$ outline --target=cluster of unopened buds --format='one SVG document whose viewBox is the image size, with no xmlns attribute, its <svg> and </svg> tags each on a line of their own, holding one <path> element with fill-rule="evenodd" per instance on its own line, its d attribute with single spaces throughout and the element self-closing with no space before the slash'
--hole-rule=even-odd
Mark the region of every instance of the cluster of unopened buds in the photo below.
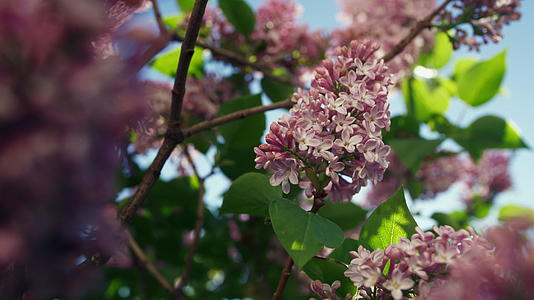
<svg viewBox="0 0 534 300">
<path fill-rule="evenodd" d="M 387 158 L 391 148 L 383 143 L 381 129 L 389 130 L 390 122 L 389 104 L 387 100 L 388 91 L 392 84 L 391 78 L 384 63 L 373 57 L 379 46 L 369 41 L 360 42 L 352 41 L 349 46 L 336 49 L 333 59 L 324 60 L 315 71 L 311 89 L 307 91 L 299 91 L 293 95 L 292 101 L 294 104 L 289 113 L 270 125 L 270 131 L 266 136 L 266 143 L 254 148 L 256 155 L 256 167 L 272 170 L 271 185 L 281 185 L 285 194 L 290 191 L 290 184 L 297 184 L 306 189 L 306 193 L 309 198 L 316 192 L 325 190 L 333 201 L 348 200 L 370 180 L 376 183 L 381 180 L 388 163 Z"/>
<path fill-rule="evenodd" d="M 372 252 L 362 246 L 356 251 L 352 251 L 348 254 L 353 258 L 344 274 L 352 281 L 354 285 L 359 287 L 358 299 L 396 299 L 411 298 L 426 299 L 432 287 L 441 285 L 447 278 L 449 268 L 463 257 L 472 251 L 479 253 L 491 253 L 494 249 L 489 242 L 475 233 L 472 228 L 456 230 L 449 226 L 436 226 L 432 229 L 437 235 L 431 232 L 424 232 L 420 229 L 416 228 L 417 233 L 410 238 L 400 238 L 399 242 L 387 246 L 385 250 L 377 249 Z M 331 285 L 323 284 L 319 282 L 313 282 L 311 286 L 312 290 L 324 299 L 335 299 L 335 290 L 340 286 L 340 282 L 335 282 Z"/>
</svg>

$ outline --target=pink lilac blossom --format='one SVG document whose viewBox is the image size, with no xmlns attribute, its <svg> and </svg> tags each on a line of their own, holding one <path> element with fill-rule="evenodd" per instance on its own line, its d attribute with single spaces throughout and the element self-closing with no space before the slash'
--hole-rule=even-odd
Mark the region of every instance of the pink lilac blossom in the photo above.
<svg viewBox="0 0 534 300">
<path fill-rule="evenodd" d="M 344 45 L 352 40 L 370 39 L 380 43 L 381 49 L 376 55 L 382 56 L 398 44 L 416 23 L 416 22 L 432 12 L 437 2 L 433 0 L 422 1 L 418 0 L 378 0 L 374 1 L 362 0 L 338 0 L 340 7 L 339 19 L 346 27 L 332 31 L 330 39 L 333 47 Z M 433 36 L 431 31 L 424 31 L 410 43 L 404 51 L 387 65 L 398 79 L 408 72 L 417 59 L 422 50 L 429 50 L 433 43 Z"/>
<path fill-rule="evenodd" d="M 493 247 L 489 242 L 475 233 L 471 228 L 455 231 L 451 226 L 434 226 L 433 230 L 435 234 L 431 232 L 424 232 L 420 229 L 416 228 L 417 233 L 410 238 L 400 238 L 399 242 L 387 246 L 385 250 L 377 249 L 372 252 L 361 246 L 357 250 L 349 253 L 353 258 L 344 274 L 359 288 L 359 297 L 363 299 L 387 299 L 391 297 L 396 300 L 406 298 L 422 297 L 421 293 L 427 293 L 427 286 L 433 285 L 446 279 L 448 269 L 463 257 L 472 252 L 481 253 L 490 253 Z M 389 269 L 384 271 L 388 262 Z"/>
<path fill-rule="evenodd" d="M 409 169 L 405 167 L 396 154 L 392 150 L 388 158 L 390 163 L 385 173 L 382 181 L 372 185 L 372 186 L 366 195 L 363 205 L 368 208 L 371 209 L 376 207 L 388 199 L 405 183 L 409 176 Z"/>
<path fill-rule="evenodd" d="M 457 155 L 452 156 L 446 156 L 435 159 L 427 160 L 421 167 L 416 176 L 423 184 L 423 192 L 421 196 L 422 199 L 430 199 L 435 197 L 439 193 L 441 193 L 447 190 L 454 184 L 462 180 L 467 172 L 469 172 L 470 162 Z"/>
<path fill-rule="evenodd" d="M 201 78 L 188 77 L 187 82 L 187 87 L 183 102 L 184 118 L 186 122 L 195 119 L 206 120 L 215 117 L 221 104 L 226 101 L 232 100 L 240 95 L 234 88 L 233 84 L 225 78 L 220 78 L 210 73 Z M 166 129 L 166 120 L 170 112 L 172 84 L 163 82 L 148 81 L 144 83 L 148 101 L 148 105 L 147 110 L 151 112 L 147 117 L 140 122 L 136 128 L 136 138 L 134 142 L 137 153 L 144 153 L 148 150 L 159 146 Z"/>
<path fill-rule="evenodd" d="M 490 228 L 486 233 L 486 237 L 495 247 L 494 251 L 488 252 L 483 249 L 473 249 L 468 253 L 459 258 L 449 269 L 449 274 L 446 280 L 427 289 L 425 299 L 443 300 L 448 299 L 468 299 L 472 300 L 501 299 L 534 299 L 534 244 L 528 238 L 528 224 L 512 223 Z"/>
<path fill-rule="evenodd" d="M 302 66 L 309 66 L 318 63 L 323 57 L 327 44 L 326 38 L 321 31 L 310 31 L 306 25 L 299 24 L 298 20 L 302 10 L 301 6 L 292 1 L 274 0 L 268 0 L 261 5 L 256 12 L 256 22 L 254 30 L 251 35 L 247 38 L 237 32 L 233 27 L 224 17 L 221 11 L 217 8 L 207 8 L 204 19 L 205 25 L 210 31 L 208 39 L 216 46 L 240 53 L 271 67 L 282 67 L 286 69 L 292 74 L 300 75 L 306 72 L 307 68 Z M 216 57 L 218 59 L 225 61 L 225 57 Z"/>
<path fill-rule="evenodd" d="M 483 154 L 479 161 L 475 165 L 471 163 L 471 172 L 467 172 L 467 177 L 465 181 L 467 187 L 465 192 L 464 201 L 468 203 L 468 204 L 472 202 L 474 197 L 478 197 L 484 200 L 489 201 L 496 195 L 510 188 L 511 186 L 511 179 L 509 169 L 510 160 L 508 155 L 502 151 L 494 150 L 486 150 Z"/>
<path fill-rule="evenodd" d="M 118 225 L 109 221 L 115 215 L 108 205 L 113 205 L 116 192 L 115 182 L 120 160 L 118 150 L 128 126 L 133 126 L 142 116 L 143 88 L 120 60 L 113 58 L 102 60 L 95 52 L 93 41 L 108 31 L 103 2 L 84 0 L 70 1 L 0 0 L 0 92 L 1 96 L 0 115 L 0 190 L 3 196 L 0 206 L 0 290 L 3 299 L 23 298 L 28 299 L 79 298 L 79 289 L 90 286 L 89 272 L 73 272 L 83 254 L 98 252 L 107 257 L 118 252 L 124 237 Z"/>
<path fill-rule="evenodd" d="M 502 31 L 503 27 L 513 21 L 519 20 L 521 16 L 519 9 L 521 0 L 455 0 L 449 9 L 444 11 L 439 17 L 443 24 L 440 26 L 442 30 L 448 30 L 454 28 L 453 40 L 456 48 L 463 44 L 468 46 L 470 50 L 479 50 L 482 44 L 486 44 L 490 41 L 497 44 L 502 38 Z M 469 24 L 468 28 L 472 28 L 470 33 L 460 25 Z"/>
<path fill-rule="evenodd" d="M 336 294 L 336 291 L 341 285 L 339 280 L 334 281 L 331 285 L 325 284 L 318 280 L 314 280 L 316 281 L 312 281 L 310 285 L 310 289 L 322 299 L 335 300 L 339 300 L 339 299 Z M 314 299 L 315 298 L 311 298 L 310 300 Z"/>
<path fill-rule="evenodd" d="M 381 129 L 389 130 L 390 120 L 389 104 L 387 100 L 388 91 L 392 84 L 389 74 L 382 61 L 377 61 L 373 56 L 379 46 L 369 41 L 361 42 L 354 41 L 347 47 L 341 47 L 337 49 L 333 58 L 325 60 L 317 67 L 311 89 L 295 93 L 291 101 L 295 103 L 289 113 L 270 125 L 270 130 L 266 137 L 266 143 L 254 148 L 256 155 L 256 168 L 272 170 L 271 185 L 282 185 L 284 193 L 289 193 L 290 184 L 298 184 L 305 189 L 308 197 L 323 188 L 334 201 L 348 200 L 371 180 L 375 183 L 381 180 L 388 163 L 387 158 L 391 148 L 382 142 Z"/>
</svg>

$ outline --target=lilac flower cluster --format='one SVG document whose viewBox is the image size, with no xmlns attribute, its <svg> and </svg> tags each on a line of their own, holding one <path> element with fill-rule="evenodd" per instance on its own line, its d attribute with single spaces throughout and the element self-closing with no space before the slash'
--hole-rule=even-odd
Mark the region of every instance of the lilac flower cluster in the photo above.
<svg viewBox="0 0 534 300">
<path fill-rule="evenodd" d="M 333 58 L 324 60 L 315 71 L 315 76 L 310 90 L 296 92 L 291 100 L 295 103 L 289 113 L 270 125 L 270 131 L 266 137 L 266 143 L 254 148 L 256 155 L 256 168 L 272 169 L 271 185 L 281 185 L 285 193 L 289 192 L 290 184 L 297 184 L 306 189 L 307 196 L 312 196 L 314 191 L 319 191 L 323 188 L 333 200 L 348 200 L 370 180 L 375 183 L 381 180 L 384 172 L 388 165 L 387 157 L 391 148 L 382 142 L 381 129 L 389 130 L 390 120 L 389 105 L 387 101 L 388 90 L 392 84 L 389 73 L 383 63 L 372 58 L 379 46 L 368 41 L 362 42 L 353 41 L 349 47 L 338 47 Z"/>
<path fill-rule="evenodd" d="M 209 38 L 214 45 L 240 53 L 269 67 L 282 67 L 288 69 L 293 75 L 302 73 L 307 69 L 302 67 L 316 64 L 322 58 L 327 45 L 327 41 L 321 31 L 310 31 L 306 25 L 299 24 L 298 20 L 303 8 L 293 1 L 275 0 L 268 0 L 261 5 L 256 12 L 256 22 L 254 30 L 251 35 L 247 38 L 235 31 L 233 27 L 224 17 L 221 11 L 217 8 L 207 8 L 204 18 L 205 25 L 210 31 Z M 224 56 L 215 58 L 225 60 Z"/>
<path fill-rule="evenodd" d="M 519 222 L 506 224 L 491 228 L 486 233 L 486 237 L 495 247 L 495 251 L 489 253 L 483 249 L 474 249 L 461 257 L 457 261 L 450 269 L 447 280 L 429 289 L 425 299 L 443 300 L 448 299 L 470 299 L 474 300 L 491 299 L 534 299 L 534 250 L 534 244 L 528 238 L 528 224 Z"/>
<path fill-rule="evenodd" d="M 430 199 L 435 197 L 439 193 L 441 193 L 447 190 L 455 183 L 463 179 L 470 170 L 472 165 L 471 160 L 464 159 L 457 155 L 453 156 L 449 156 L 441 157 L 436 159 L 428 160 L 422 165 L 416 176 L 423 184 L 423 192 L 421 196 L 422 199 Z"/>
<path fill-rule="evenodd" d="M 344 274 L 359 288 L 359 296 L 364 299 L 388 299 L 392 297 L 397 300 L 404 297 L 425 299 L 430 287 L 446 279 L 448 268 L 464 256 L 473 251 L 480 253 L 489 253 L 493 248 L 489 242 L 475 233 L 471 228 L 456 231 L 450 226 L 433 227 L 433 229 L 437 236 L 431 232 L 424 232 L 420 229 L 416 228 L 417 233 L 410 238 L 401 238 L 398 243 L 387 246 L 385 250 L 377 249 L 372 252 L 361 246 L 356 250 L 349 253 L 353 258 Z"/>
<path fill-rule="evenodd" d="M 486 150 L 476 165 L 470 164 L 472 166 L 471 170 L 467 174 L 465 181 L 467 187 L 465 192 L 464 201 L 470 204 L 475 196 L 487 200 L 491 200 L 496 195 L 510 188 L 511 186 L 511 180 L 509 170 L 510 158 L 504 152 L 495 150 Z"/>
<path fill-rule="evenodd" d="M 423 163 L 415 178 L 421 181 L 423 189 L 420 199 L 433 199 L 439 194 L 446 191 L 454 184 L 459 183 L 464 186 L 463 199 L 469 206 L 476 197 L 484 201 L 489 201 L 498 194 L 510 188 L 512 184 L 509 171 L 510 158 L 505 152 L 497 150 L 486 150 L 475 165 L 471 158 L 458 155 L 441 157 L 427 160 Z M 387 200 L 402 185 L 407 182 L 410 177 L 410 172 L 400 161 L 395 154 L 391 153 L 389 158 L 390 163 L 382 181 L 374 185 L 366 195 L 365 206 L 372 208 L 377 206 Z"/>
<path fill-rule="evenodd" d="M 228 80 L 218 77 L 210 73 L 201 78 L 188 77 L 187 82 L 187 87 L 183 102 L 184 118 L 187 123 L 192 119 L 206 120 L 215 117 L 221 104 L 226 101 L 239 97 L 240 94 L 235 90 L 233 84 Z M 170 113 L 172 84 L 163 82 L 148 81 L 144 83 L 149 107 L 147 108 L 151 113 L 147 117 L 140 121 L 136 129 L 136 138 L 134 143 L 136 148 L 136 153 L 144 153 L 149 149 L 157 147 L 161 144 L 162 138 L 166 129 L 166 121 Z"/>
<path fill-rule="evenodd" d="M 381 46 L 381 52 L 377 54 L 381 56 L 393 48 L 405 36 L 418 20 L 422 19 L 434 9 L 436 2 L 435 0 L 427 0 L 423 1 L 415 0 L 398 0 L 394 1 L 386 0 L 377 0 L 373 1 L 363 0 L 338 0 L 340 7 L 339 19 L 346 27 L 332 31 L 331 39 L 333 46 L 343 45 L 352 40 L 370 39 L 378 42 Z M 405 74 L 416 61 L 421 50 L 428 50 L 431 46 L 433 42 L 433 34 L 429 31 L 424 31 L 411 43 L 407 47 L 404 51 L 388 64 L 392 73 L 400 78 Z"/>
<path fill-rule="evenodd" d="M 44 1 L 24 0 L 16 1 L 0 0 L 0 92 L 1 96 L 0 115 L 0 190 L 3 196 L 0 204 L 0 293 L 3 299 L 49 299 L 59 296 L 66 298 L 79 298 L 76 293 L 80 287 L 89 286 L 89 278 L 81 278 L 88 274 L 72 272 L 83 255 L 97 251 L 107 256 L 117 252 L 122 234 L 114 223 L 109 221 L 109 204 L 113 204 L 116 192 L 115 180 L 119 165 L 118 149 L 127 128 L 142 116 L 142 88 L 121 61 L 111 57 L 104 60 L 95 53 L 93 41 L 109 30 L 103 1 Z"/>
<path fill-rule="evenodd" d="M 481 44 L 486 44 L 490 41 L 497 44 L 502 38 L 502 30 L 503 26 L 520 19 L 521 13 L 517 10 L 519 9 L 521 0 L 457 0 L 453 2 L 452 8 L 443 12 L 440 17 L 443 23 L 442 29 L 447 30 L 453 28 L 455 29 L 454 40 L 455 47 L 459 47 L 462 44 L 466 45 L 471 49 L 479 50 Z M 471 34 L 460 26 L 467 23 L 470 24 Z"/>
</svg>

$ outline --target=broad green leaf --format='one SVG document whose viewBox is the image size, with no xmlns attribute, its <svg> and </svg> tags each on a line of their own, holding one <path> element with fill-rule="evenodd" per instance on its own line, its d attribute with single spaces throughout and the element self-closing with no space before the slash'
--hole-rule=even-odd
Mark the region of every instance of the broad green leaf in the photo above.
<svg viewBox="0 0 534 300">
<path fill-rule="evenodd" d="M 404 97 L 408 111 L 412 113 L 418 121 L 422 122 L 426 121 L 434 114 L 444 114 L 447 110 L 450 100 L 450 95 L 447 89 L 441 85 L 434 88 L 431 88 L 424 80 L 416 78 L 412 78 L 403 80 L 402 88 Z"/>
<path fill-rule="evenodd" d="M 225 140 L 225 143 L 230 143 L 235 146 L 239 146 L 248 147 L 248 146 L 258 144 L 265 128 L 265 114 L 257 114 L 243 119 L 221 125 L 219 128 L 221 133 Z M 255 95 L 248 95 L 240 97 L 225 103 L 221 107 L 218 113 L 218 116 L 223 116 L 230 113 L 241 110 L 254 107 L 261 105 L 261 94 L 257 94 Z"/>
<path fill-rule="evenodd" d="M 249 36 L 253 32 L 255 25 L 255 15 L 253 11 L 247 3 L 243 0 L 219 0 L 219 6 L 226 18 L 234 27 L 237 31 L 246 36 Z"/>
<path fill-rule="evenodd" d="M 230 178 L 234 179 L 247 172 L 254 171 L 255 168 L 253 147 L 260 144 L 260 139 L 265 129 L 265 114 L 257 114 L 246 118 L 225 124 L 219 127 L 221 133 L 226 143 L 220 148 L 217 160 L 222 171 Z M 256 95 L 247 95 L 225 103 L 221 107 L 218 114 L 220 116 L 228 114 L 236 111 L 261 105 L 261 94 Z"/>
<path fill-rule="evenodd" d="M 506 51 L 503 52 L 488 60 L 477 63 L 473 65 L 458 77 L 458 97 L 471 106 L 479 106 L 489 101 L 496 95 L 500 88 L 505 73 L 506 65 L 505 59 L 506 55 Z"/>
<path fill-rule="evenodd" d="M 499 117 L 490 115 L 479 118 L 472 123 L 465 129 L 452 138 L 465 148 L 476 161 L 485 149 L 509 149 L 528 148 L 528 147 L 521 137 L 515 125 L 509 121 L 503 119 Z"/>
<path fill-rule="evenodd" d="M 362 228 L 359 241 L 367 248 L 372 250 L 377 248 L 384 249 L 389 245 L 393 243 L 398 243 L 401 237 L 409 238 L 415 231 L 415 227 L 418 226 L 408 208 L 405 199 L 402 186 L 390 199 L 378 206 L 365 223 Z"/>
<path fill-rule="evenodd" d="M 235 180 L 233 182 L 228 191 L 225 193 L 222 206 L 220 210 L 221 213 L 248 214 L 265 217 L 269 216 L 269 204 L 272 200 L 280 198 L 282 196 L 282 192 L 280 186 L 271 186 L 269 182 L 269 176 L 262 174 L 253 172 L 244 174 Z"/>
<path fill-rule="evenodd" d="M 313 280 L 318 280 L 322 282 L 330 285 L 336 280 L 340 281 L 341 285 L 336 292 L 339 297 L 344 298 L 346 294 L 356 295 L 358 289 L 354 285 L 350 279 L 344 276 L 344 272 L 348 269 L 345 265 L 333 259 L 329 258 L 325 258 L 323 259 L 314 257 L 303 267 L 303 271 Z"/>
<path fill-rule="evenodd" d="M 180 47 L 170 51 L 156 57 L 154 61 L 151 62 L 151 67 L 163 74 L 174 78 L 176 72 L 179 59 L 180 55 Z M 203 50 L 196 46 L 190 65 L 188 72 L 191 75 L 198 77 L 203 77 Z"/>
<path fill-rule="evenodd" d="M 447 64 L 451 57 L 453 52 L 453 47 L 446 33 L 438 32 L 435 37 L 434 47 L 431 52 L 421 56 L 423 56 L 423 62 L 427 65 L 434 68 L 439 69 Z"/>
<path fill-rule="evenodd" d="M 431 218 L 435 220 L 436 220 L 438 226 L 448 225 L 456 229 L 457 230 L 463 228 L 465 228 L 468 224 L 468 218 L 469 218 L 466 212 L 464 211 L 454 211 L 456 212 L 449 213 L 449 214 L 437 212 L 437 213 L 432 214 Z"/>
<path fill-rule="evenodd" d="M 264 77 L 261 81 L 262 88 L 266 95 L 274 102 L 281 101 L 290 98 L 293 92 L 293 87 L 287 84 L 280 82 L 269 77 Z"/>
<path fill-rule="evenodd" d="M 182 14 L 176 14 L 178 15 L 174 15 L 163 17 L 163 21 L 166 26 L 170 29 L 175 29 L 179 23 L 180 24 L 181 24 L 184 18 L 184 15 Z"/>
<path fill-rule="evenodd" d="M 468 70 L 478 62 L 478 60 L 473 58 L 465 58 L 458 60 L 455 64 L 454 68 L 454 72 L 453 76 L 456 81 Z"/>
<path fill-rule="evenodd" d="M 350 250 L 351 251 L 357 251 L 357 250 L 360 245 L 360 241 L 349 238 L 345 239 L 341 246 L 337 247 L 328 257 L 344 263 L 349 264 L 352 259 L 349 255 Z"/>
<path fill-rule="evenodd" d="M 280 242 L 299 268 L 301 268 L 316 254 L 325 246 L 335 248 L 342 244 L 343 240 L 343 232 L 336 224 L 325 218 L 305 211 L 297 205 L 286 199 L 283 198 L 272 201 L 269 207 L 269 211 L 273 228 Z"/>
<path fill-rule="evenodd" d="M 510 221 L 516 219 L 523 219 L 534 223 L 534 210 L 530 208 L 513 205 L 508 205 L 502 207 L 499 212 L 499 217 L 498 217 L 500 221 Z"/>
<path fill-rule="evenodd" d="M 320 210 L 318 214 L 330 220 L 338 225 L 341 229 L 345 231 L 350 229 L 354 229 L 360 222 L 364 220 L 367 211 L 355 204 L 350 202 L 334 202 L 328 201 Z"/>
<path fill-rule="evenodd" d="M 188 12 L 192 10 L 194 5 L 195 0 L 177 0 L 177 3 L 180 8 L 180 10 L 185 11 L 183 12 Z"/>
<path fill-rule="evenodd" d="M 397 155 L 403 164 L 411 170 L 414 174 L 418 171 L 420 167 L 422 162 L 430 155 L 435 152 L 436 149 L 445 139 L 428 140 L 416 138 L 409 138 L 407 139 L 395 139 L 389 140 L 389 144 Z"/>
</svg>

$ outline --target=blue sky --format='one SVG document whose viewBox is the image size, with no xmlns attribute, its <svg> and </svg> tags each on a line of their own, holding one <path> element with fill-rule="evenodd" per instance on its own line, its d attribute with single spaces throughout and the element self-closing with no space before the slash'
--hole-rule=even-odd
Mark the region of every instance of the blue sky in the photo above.
<svg viewBox="0 0 534 300">
<path fill-rule="evenodd" d="M 508 93 L 504 95 L 500 95 L 490 102 L 476 109 L 469 108 L 458 100 L 452 101 L 447 114 L 451 120 L 461 120 L 460 125 L 466 125 L 481 116 L 488 114 L 497 115 L 513 121 L 521 130 L 524 139 L 528 145 L 534 146 L 534 114 L 534 104 L 531 90 L 534 85 L 533 63 L 534 47 L 534 1 L 522 1 L 522 19 L 506 27 L 504 31 L 504 38 L 499 44 L 483 46 L 480 52 L 469 52 L 464 49 L 455 52 L 452 62 L 462 57 L 489 58 L 507 48 L 507 69 L 504 86 Z M 532 172 L 534 168 L 534 152 L 527 150 L 520 150 L 515 155 L 511 167 L 512 178 L 514 186 L 511 190 L 501 194 L 497 201 L 497 207 L 507 204 L 516 204 L 534 208 L 534 176 Z M 337 19 L 338 7 L 334 0 L 298 0 L 304 8 L 304 13 L 301 22 L 309 25 L 311 29 L 321 29 L 329 31 L 339 26 Z M 433 201 L 419 202 L 411 205 L 413 209 L 421 212 L 423 216 L 431 214 L 433 210 L 446 211 L 451 211 L 462 207 L 458 199 L 461 189 L 457 187 Z M 221 200 L 219 196 L 220 192 L 225 190 L 228 181 L 221 176 L 216 176 L 207 182 L 209 190 L 207 202 L 216 207 Z M 174 0 L 162 2 L 165 16 L 176 12 Z M 401 100 L 395 97 L 391 100 L 394 114 L 402 112 Z M 265 1 L 260 0 L 247 0 L 250 5 L 255 8 Z M 268 121 L 272 121 L 279 116 L 281 112 L 270 112 L 268 116 Z M 421 217 L 419 221 L 425 227 L 431 224 L 427 218 Z M 169 176 L 173 173 L 172 166 L 166 166 L 164 173 Z M 489 220 L 494 221 L 497 210 L 494 210 Z M 213 6 L 216 1 L 209 1 Z M 449 67 L 444 68 L 446 74 Z M 422 12 L 422 16 L 427 14 Z"/>
</svg>

